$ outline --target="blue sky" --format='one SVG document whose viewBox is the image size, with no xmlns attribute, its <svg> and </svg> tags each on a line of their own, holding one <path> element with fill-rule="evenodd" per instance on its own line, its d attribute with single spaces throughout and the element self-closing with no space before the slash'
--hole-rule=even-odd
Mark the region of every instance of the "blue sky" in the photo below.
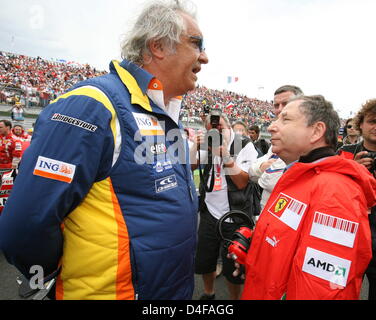
<svg viewBox="0 0 376 320">
<path fill-rule="evenodd" d="M 212 89 L 227 89 L 263 99 L 271 100 L 275 89 L 284 84 L 294 84 L 300 86 L 306 94 L 322 94 L 331 101 L 342 117 L 348 117 L 351 111 L 356 112 L 367 99 L 376 98 L 376 81 L 372 78 L 376 71 L 374 14 L 376 10 L 376 0 L 258 0 L 193 0 L 197 7 L 199 23 L 205 37 L 210 63 L 202 68 L 198 82 Z M 8 51 L 47 58 L 65 59 L 90 64 L 98 68 L 107 70 L 110 59 L 120 59 L 120 38 L 126 32 L 145 1 L 135 0 L 67 0 L 63 1 L 49 0 L 0 0 L 0 50 Z M 227 76 L 240 77 L 237 83 L 227 84 Z"/>
</svg>

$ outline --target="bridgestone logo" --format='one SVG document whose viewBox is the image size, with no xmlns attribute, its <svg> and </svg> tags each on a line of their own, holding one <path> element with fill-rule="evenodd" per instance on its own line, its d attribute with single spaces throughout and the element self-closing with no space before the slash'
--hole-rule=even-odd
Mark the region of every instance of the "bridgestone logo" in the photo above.
<svg viewBox="0 0 376 320">
<path fill-rule="evenodd" d="M 91 132 L 95 132 L 96 131 L 98 127 L 89 123 L 83 121 L 72 117 L 70 117 L 56 113 L 56 115 L 55 113 L 51 119 L 51 120 L 69 124 L 83 129 Z"/>
</svg>

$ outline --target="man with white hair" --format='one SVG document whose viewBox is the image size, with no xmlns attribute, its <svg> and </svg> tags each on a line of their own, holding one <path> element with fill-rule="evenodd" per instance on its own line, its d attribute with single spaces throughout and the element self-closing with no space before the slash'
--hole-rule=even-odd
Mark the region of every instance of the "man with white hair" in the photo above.
<svg viewBox="0 0 376 320">
<path fill-rule="evenodd" d="M 195 88 L 197 74 L 208 61 L 203 45 L 203 36 L 193 13 L 180 2 L 153 2 L 144 9 L 122 46 L 123 62 L 111 61 L 110 74 L 82 82 L 54 101 L 39 115 L 31 145 L 23 161 L 12 194 L 0 220 L 0 246 L 9 262 L 13 264 L 29 279 L 29 268 L 35 265 L 42 266 L 46 281 L 56 277 L 56 299 L 143 299 L 192 299 L 194 283 L 194 261 L 197 229 L 197 197 L 190 169 L 188 147 L 182 136 L 183 128 L 178 121 L 182 95 Z M 173 161 L 174 153 L 169 151 L 178 145 L 179 161 Z M 146 153 L 147 161 L 141 158 Z"/>
</svg>

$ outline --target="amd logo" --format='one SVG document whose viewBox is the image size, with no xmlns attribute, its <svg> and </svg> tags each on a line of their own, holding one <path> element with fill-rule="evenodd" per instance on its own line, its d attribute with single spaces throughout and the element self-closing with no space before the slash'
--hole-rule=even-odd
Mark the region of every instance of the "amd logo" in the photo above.
<svg viewBox="0 0 376 320">
<path fill-rule="evenodd" d="M 326 262 L 321 261 L 317 259 L 311 258 L 307 263 L 308 265 L 312 265 L 312 266 L 323 270 L 324 271 L 328 272 L 333 273 L 337 276 L 341 276 L 345 277 L 346 275 L 346 268 L 338 266 L 334 266 L 333 264 Z"/>
<path fill-rule="evenodd" d="M 333 284 L 338 285 L 342 287 L 346 287 L 348 278 L 351 271 L 351 267 L 352 261 L 318 250 L 313 248 L 307 247 L 307 249 L 302 270 L 307 273 L 319 278 L 323 279 L 327 281 L 332 285 Z"/>
</svg>

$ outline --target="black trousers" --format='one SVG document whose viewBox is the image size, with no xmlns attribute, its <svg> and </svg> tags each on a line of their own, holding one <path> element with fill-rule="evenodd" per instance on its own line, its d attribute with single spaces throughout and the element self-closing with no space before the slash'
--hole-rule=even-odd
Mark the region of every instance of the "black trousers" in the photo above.
<svg viewBox="0 0 376 320">
<path fill-rule="evenodd" d="M 239 277 L 233 277 L 232 273 L 235 271 L 234 261 L 227 258 L 227 250 L 221 249 L 224 244 L 220 238 L 216 229 L 217 220 L 211 215 L 205 206 L 200 212 L 200 221 L 198 233 L 198 242 L 196 254 L 195 274 L 205 274 L 214 272 L 216 269 L 217 261 L 220 254 L 222 258 L 223 270 L 222 272 L 228 281 L 234 284 L 243 284 L 244 280 Z M 230 239 L 239 226 L 237 224 L 224 222 L 222 232 L 225 238 Z"/>
</svg>

